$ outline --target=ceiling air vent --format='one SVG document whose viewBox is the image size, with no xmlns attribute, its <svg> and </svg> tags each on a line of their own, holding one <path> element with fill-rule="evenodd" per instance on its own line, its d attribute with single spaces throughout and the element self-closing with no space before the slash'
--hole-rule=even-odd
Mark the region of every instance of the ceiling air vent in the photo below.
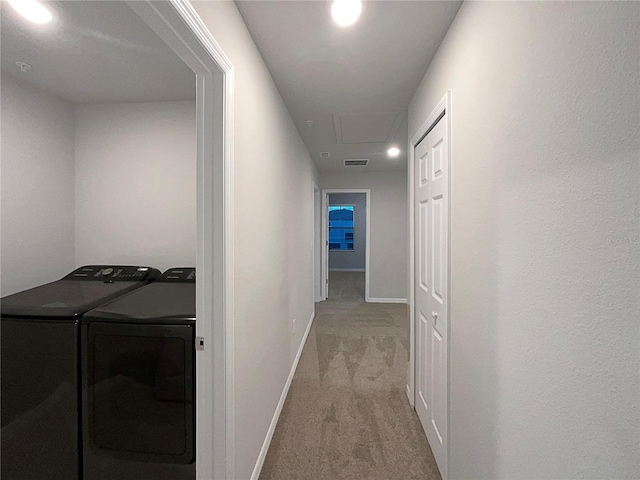
<svg viewBox="0 0 640 480">
<path fill-rule="evenodd" d="M 320 158 L 330 158 L 330 152 L 320 152 Z"/>
<path fill-rule="evenodd" d="M 346 159 L 345 161 L 344 159 L 344 164 L 346 167 L 355 166 L 365 166 L 367 165 L 369 160 L 367 159 Z"/>
</svg>

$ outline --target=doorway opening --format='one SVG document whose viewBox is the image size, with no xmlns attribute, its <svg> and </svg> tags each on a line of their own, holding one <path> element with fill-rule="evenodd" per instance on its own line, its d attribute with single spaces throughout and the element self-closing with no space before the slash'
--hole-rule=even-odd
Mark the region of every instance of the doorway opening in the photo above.
<svg viewBox="0 0 640 480">
<path fill-rule="evenodd" d="M 128 4 L 143 20 L 180 58 L 196 74 L 197 181 L 197 217 L 196 266 L 198 273 L 196 288 L 196 334 L 203 339 L 196 358 L 196 466 L 197 478 L 234 478 L 234 439 L 233 298 L 233 111 L 234 67 L 188 0 L 141 1 L 127 0 Z"/>
<path fill-rule="evenodd" d="M 314 183 L 313 185 L 314 191 L 314 238 L 313 251 L 314 273 L 314 289 L 313 291 L 314 303 L 324 300 L 322 288 L 323 280 L 321 237 L 322 227 L 322 205 L 320 188 Z"/>
<path fill-rule="evenodd" d="M 358 290 L 360 284 L 363 288 L 360 294 L 366 302 L 369 302 L 370 224 L 370 189 L 323 189 L 322 194 L 322 280 L 320 300 L 327 300 L 333 291 L 335 295 L 339 290 L 329 289 L 333 278 L 342 285 L 349 286 L 349 290 Z"/>
</svg>

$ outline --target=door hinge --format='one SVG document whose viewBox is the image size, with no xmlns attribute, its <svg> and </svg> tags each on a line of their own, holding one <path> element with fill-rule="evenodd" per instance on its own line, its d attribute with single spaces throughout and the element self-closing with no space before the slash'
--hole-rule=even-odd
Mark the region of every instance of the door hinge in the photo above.
<svg viewBox="0 0 640 480">
<path fill-rule="evenodd" d="M 196 336 L 195 349 L 197 351 L 204 351 L 205 349 L 205 338 L 201 336 Z"/>
</svg>

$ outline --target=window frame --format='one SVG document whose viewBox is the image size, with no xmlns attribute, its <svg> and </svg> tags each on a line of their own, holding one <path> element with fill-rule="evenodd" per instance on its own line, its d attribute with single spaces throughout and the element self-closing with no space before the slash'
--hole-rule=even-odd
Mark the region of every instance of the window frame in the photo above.
<svg viewBox="0 0 640 480">
<path fill-rule="evenodd" d="M 327 206 L 328 230 L 327 234 L 328 240 L 329 252 L 355 252 L 355 205 L 351 204 L 332 204 Z M 331 227 L 330 211 L 341 210 L 346 209 L 352 211 L 352 227 Z M 334 228 L 344 230 L 346 230 L 345 234 L 344 243 L 347 245 L 351 244 L 351 248 L 332 248 L 332 244 L 330 236 L 331 230 Z M 345 237 L 350 229 L 352 237 L 347 244 L 348 239 Z M 333 245 L 335 245 L 334 241 Z"/>
</svg>

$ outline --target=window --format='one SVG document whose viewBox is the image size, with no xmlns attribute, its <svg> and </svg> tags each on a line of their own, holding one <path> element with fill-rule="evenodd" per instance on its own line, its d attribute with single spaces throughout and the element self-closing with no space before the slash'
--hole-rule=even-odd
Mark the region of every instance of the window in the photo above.
<svg viewBox="0 0 640 480">
<path fill-rule="evenodd" d="M 329 249 L 341 251 L 354 251 L 354 205 L 333 205 L 328 207 L 329 209 Z"/>
</svg>

